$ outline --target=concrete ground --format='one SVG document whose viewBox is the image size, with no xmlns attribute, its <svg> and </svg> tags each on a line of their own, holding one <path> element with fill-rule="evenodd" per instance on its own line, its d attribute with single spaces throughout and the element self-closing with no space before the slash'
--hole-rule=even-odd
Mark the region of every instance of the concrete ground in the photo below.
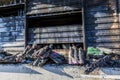
<svg viewBox="0 0 120 80">
<path fill-rule="evenodd" d="M 40 67 L 34 67 L 30 65 L 24 64 L 19 64 L 15 65 L 11 64 L 12 65 L 0 65 L 0 80 L 120 80 L 120 76 L 119 78 L 120 73 L 120 69 L 118 68 L 105 68 L 97 69 L 90 74 L 89 75 L 85 75 L 84 72 L 85 68 L 83 67 L 78 66 L 64 65 L 59 65 L 59 66 L 54 64 L 46 65 L 42 68 Z"/>
</svg>

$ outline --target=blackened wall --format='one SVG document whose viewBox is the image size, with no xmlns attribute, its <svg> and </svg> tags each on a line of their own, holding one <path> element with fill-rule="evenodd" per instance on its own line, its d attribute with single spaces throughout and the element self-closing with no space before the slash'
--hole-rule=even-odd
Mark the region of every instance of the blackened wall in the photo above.
<svg viewBox="0 0 120 80">
<path fill-rule="evenodd" d="M 23 10 L 19 10 L 18 13 L 19 14 L 15 16 L 15 15 L 8 16 L 6 17 L 0 17 L 0 47 L 2 48 L 6 51 L 12 52 L 21 51 L 24 49 L 24 21 L 25 17 L 24 19 L 24 14 Z"/>
<path fill-rule="evenodd" d="M 119 20 L 118 9 L 117 5 L 118 1 L 117 3 L 118 0 L 90 0 L 90 2 L 86 0 L 85 9 L 85 20 L 86 34 L 86 38 L 87 46 L 102 47 L 110 48 L 111 49 L 120 51 L 119 48 L 120 50 L 120 35 Z M 105 2 L 102 2 L 103 1 Z M 91 3 L 92 2 L 94 3 Z"/>
</svg>

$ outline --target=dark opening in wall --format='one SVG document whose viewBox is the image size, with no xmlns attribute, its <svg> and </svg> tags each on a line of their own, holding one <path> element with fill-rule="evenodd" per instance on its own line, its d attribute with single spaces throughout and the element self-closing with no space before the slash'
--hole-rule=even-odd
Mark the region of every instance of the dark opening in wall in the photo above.
<svg viewBox="0 0 120 80">
<path fill-rule="evenodd" d="M 81 13 L 77 13 L 73 14 L 66 14 L 62 15 L 50 16 L 42 17 L 28 18 L 28 24 L 29 22 L 28 27 L 40 27 L 45 26 L 43 27 L 48 26 L 55 26 L 60 25 L 58 26 L 63 25 L 77 24 L 83 25 L 82 24 L 82 14 Z"/>
</svg>

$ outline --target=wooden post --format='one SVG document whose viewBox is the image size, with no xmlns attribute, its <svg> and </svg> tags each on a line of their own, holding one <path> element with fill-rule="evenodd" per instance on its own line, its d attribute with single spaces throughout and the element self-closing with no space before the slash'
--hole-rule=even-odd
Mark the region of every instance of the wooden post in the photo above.
<svg viewBox="0 0 120 80">
<path fill-rule="evenodd" d="M 82 0 L 82 20 L 83 32 L 83 43 L 84 49 L 86 52 L 87 48 L 86 35 L 86 31 L 84 30 L 86 30 L 85 26 L 86 28 L 85 23 L 85 0 Z"/>
<path fill-rule="evenodd" d="M 25 48 L 27 45 L 27 35 L 28 31 L 27 33 L 28 30 L 27 26 L 28 28 L 27 21 L 27 14 L 26 16 L 27 10 L 27 0 L 25 0 L 24 12 L 25 16 L 25 24 L 24 22 L 25 26 L 24 24 L 25 29 L 24 32 L 25 30 L 24 34 L 25 44 Z"/>
</svg>

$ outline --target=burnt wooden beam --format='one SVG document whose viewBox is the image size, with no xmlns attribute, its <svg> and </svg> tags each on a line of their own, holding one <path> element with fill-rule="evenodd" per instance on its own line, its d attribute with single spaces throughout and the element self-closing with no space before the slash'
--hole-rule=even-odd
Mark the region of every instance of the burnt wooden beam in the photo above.
<svg viewBox="0 0 120 80">
<path fill-rule="evenodd" d="M 28 22 L 26 14 L 27 12 L 27 4 L 28 0 L 25 0 L 25 4 L 24 8 L 25 6 L 24 12 L 25 10 L 25 28 L 24 33 L 25 37 L 24 35 L 25 42 L 25 46 L 23 47 L 26 47 L 28 42 L 27 43 L 28 39 L 27 37 L 28 35 Z"/>
<path fill-rule="evenodd" d="M 24 8 L 24 3 L 19 3 L 21 4 L 13 4 L 4 6 L 0 6 L 0 11 L 7 11 L 8 9 L 13 10 L 22 8 L 23 10 Z"/>
<path fill-rule="evenodd" d="M 17 15 L 18 14 L 18 10 L 23 9 L 24 11 L 24 3 L 20 3 L 22 4 L 13 4 L 4 6 L 0 6 L 0 16 L 4 17 L 12 15 Z"/>
<path fill-rule="evenodd" d="M 85 0 L 82 0 L 82 20 L 83 32 L 83 42 L 84 50 L 87 51 L 87 45 L 86 36 L 86 32 L 85 19 L 85 2 L 86 4 Z"/>
<path fill-rule="evenodd" d="M 80 9 L 78 10 L 67 11 L 55 12 L 49 13 L 37 14 L 28 14 L 26 15 L 30 18 L 34 18 L 45 17 L 50 17 L 51 15 L 51 17 L 63 15 L 69 15 L 78 14 L 82 12 L 82 10 Z"/>
</svg>

